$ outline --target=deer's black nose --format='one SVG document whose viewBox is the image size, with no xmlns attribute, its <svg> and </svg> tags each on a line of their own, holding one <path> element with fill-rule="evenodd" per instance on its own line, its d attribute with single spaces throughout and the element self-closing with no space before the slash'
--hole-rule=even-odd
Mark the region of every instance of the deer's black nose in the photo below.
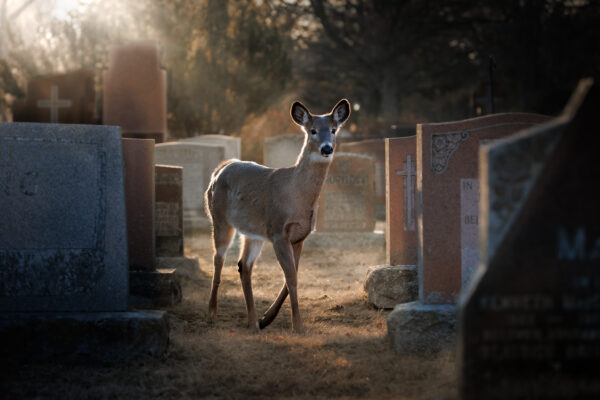
<svg viewBox="0 0 600 400">
<path fill-rule="evenodd" d="M 327 156 L 334 152 L 332 146 L 328 145 L 326 145 L 321 148 L 321 154 L 325 156 Z"/>
</svg>

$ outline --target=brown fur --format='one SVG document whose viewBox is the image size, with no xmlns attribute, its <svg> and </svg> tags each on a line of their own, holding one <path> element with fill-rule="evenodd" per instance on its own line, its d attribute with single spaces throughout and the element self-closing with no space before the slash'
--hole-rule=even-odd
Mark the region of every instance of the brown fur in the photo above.
<svg viewBox="0 0 600 400">
<path fill-rule="evenodd" d="M 218 288 L 220 283 L 220 276 L 226 252 L 232 240 L 236 229 L 243 235 L 239 269 L 247 307 L 249 327 L 253 329 L 264 328 L 274 319 L 288 294 L 292 305 L 292 325 L 294 330 L 302 330 L 302 325 L 298 309 L 297 288 L 297 270 L 303 242 L 314 228 L 317 212 L 317 203 L 333 154 L 327 156 L 328 151 L 335 148 L 335 136 L 332 131 L 337 130 L 348 118 L 350 112 L 348 100 L 341 100 L 330 113 L 325 115 L 313 115 L 298 101 L 291 108 L 291 118 L 305 130 L 305 143 L 295 165 L 287 168 L 272 169 L 250 162 L 229 160 L 219 165 L 215 170 L 206 193 L 206 207 L 213 223 L 214 259 L 214 274 L 208 313 L 212 321 L 216 318 Z M 252 295 L 251 276 L 253 266 L 265 240 L 271 241 L 285 276 L 285 282 L 277 298 L 259 322 Z"/>
</svg>

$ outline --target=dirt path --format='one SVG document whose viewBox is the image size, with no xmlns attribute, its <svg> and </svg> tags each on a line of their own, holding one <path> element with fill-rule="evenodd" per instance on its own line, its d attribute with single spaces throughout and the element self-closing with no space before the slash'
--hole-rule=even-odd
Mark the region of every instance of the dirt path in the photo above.
<svg viewBox="0 0 600 400">
<path fill-rule="evenodd" d="M 16 367 L 3 377 L 3 394 L 9 398 L 226 398 L 237 399 L 273 397 L 303 399 L 327 398 L 388 399 L 453 399 L 456 388 L 454 363 L 449 355 L 445 354 L 434 360 L 397 357 L 386 337 L 386 312 L 377 311 L 366 304 L 362 288 L 364 277 L 369 266 L 384 263 L 384 252 L 305 249 L 300 263 L 299 286 L 300 308 L 307 332 L 300 335 L 290 333 L 290 309 L 287 301 L 271 326 L 257 334 L 248 332 L 245 306 L 237 269 L 235 252 L 231 251 L 223 272 L 217 323 L 213 327 L 207 323 L 207 306 L 212 269 L 208 238 L 202 237 L 190 242 L 195 248 L 187 248 L 188 254 L 200 258 L 201 279 L 184 281 L 184 301 L 170 310 L 171 344 L 169 351 L 162 359 L 146 359 L 122 365 L 102 367 L 40 365 Z M 283 276 L 270 245 L 266 245 L 253 273 L 254 294 L 259 314 L 264 312 L 276 296 L 283 282 Z"/>
</svg>

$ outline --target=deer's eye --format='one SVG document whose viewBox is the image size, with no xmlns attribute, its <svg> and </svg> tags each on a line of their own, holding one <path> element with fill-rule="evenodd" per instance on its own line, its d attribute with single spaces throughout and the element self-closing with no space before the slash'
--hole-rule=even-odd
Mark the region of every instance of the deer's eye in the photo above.
<svg viewBox="0 0 600 400">
<path fill-rule="evenodd" d="M 317 133 L 318 132 L 314 129 L 311 129 L 311 133 L 312 135 L 316 135 Z"/>
<path fill-rule="evenodd" d="M 336 132 L 336 128 L 332 128 L 331 131 L 332 134 L 335 134 Z"/>
</svg>

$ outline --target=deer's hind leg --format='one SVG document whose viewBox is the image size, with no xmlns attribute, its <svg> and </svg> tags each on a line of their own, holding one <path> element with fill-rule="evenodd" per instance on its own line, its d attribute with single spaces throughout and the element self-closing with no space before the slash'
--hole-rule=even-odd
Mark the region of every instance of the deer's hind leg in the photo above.
<svg viewBox="0 0 600 400">
<path fill-rule="evenodd" d="M 214 257 L 214 271 L 210 296 L 209 305 L 209 318 L 210 322 L 214 322 L 216 318 L 217 308 L 217 296 L 220 283 L 222 269 L 227 251 L 232 241 L 235 231 L 233 227 L 223 220 L 218 220 L 214 214 L 212 215 L 213 225 Z"/>
<path fill-rule="evenodd" d="M 248 317 L 248 327 L 252 330 L 258 330 L 259 326 L 258 319 L 252 292 L 252 282 L 251 277 L 254 264 L 262 249 L 263 241 L 261 240 L 251 239 L 243 235 L 243 240 L 240 260 L 239 260 L 238 264 L 241 282 L 245 299 Z"/>
</svg>

